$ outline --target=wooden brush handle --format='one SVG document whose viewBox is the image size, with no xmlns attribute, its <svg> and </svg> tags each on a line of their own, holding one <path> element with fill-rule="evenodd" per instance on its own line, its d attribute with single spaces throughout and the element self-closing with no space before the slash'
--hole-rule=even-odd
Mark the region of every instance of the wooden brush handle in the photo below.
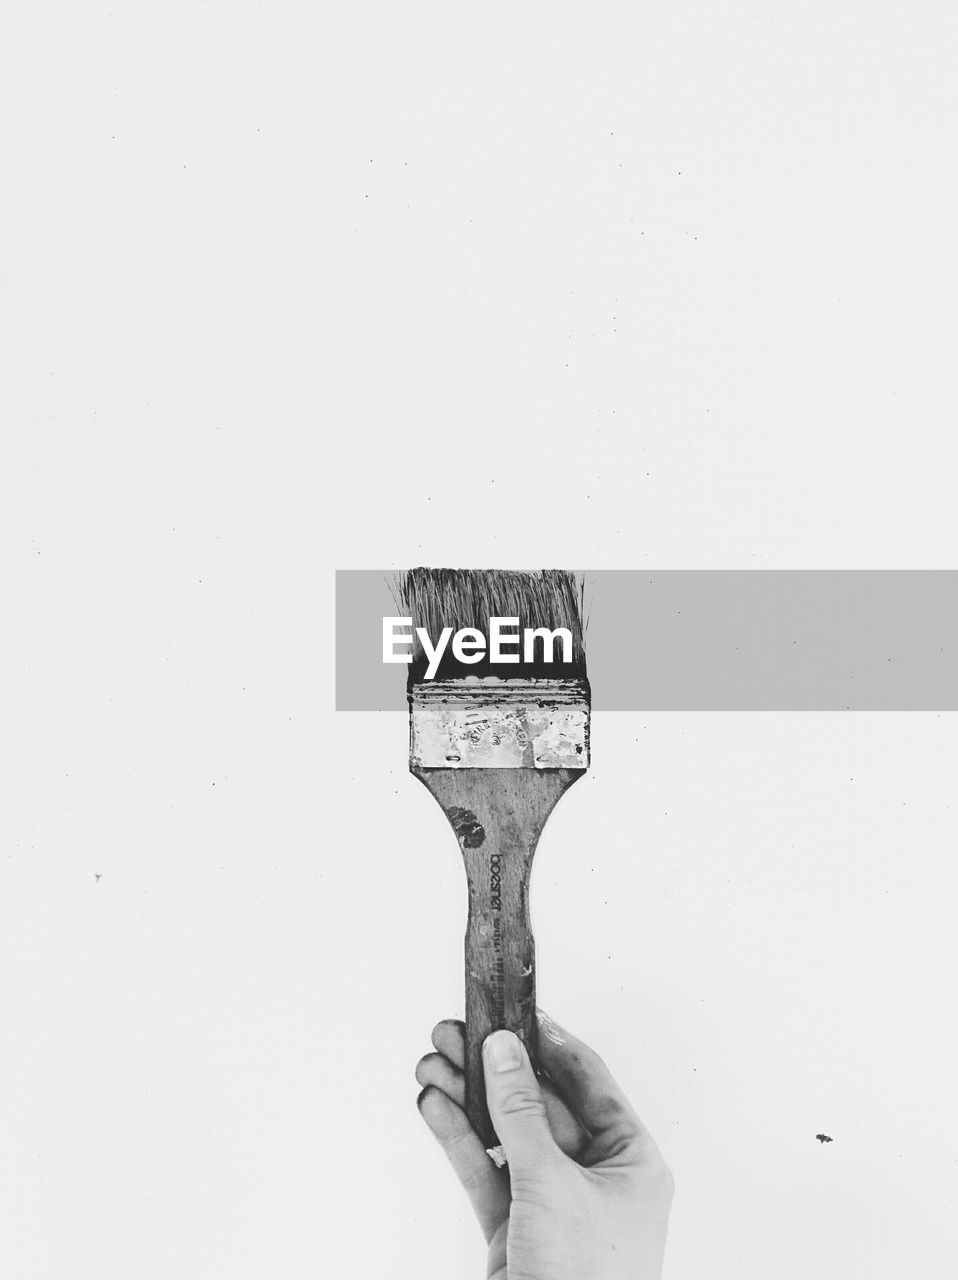
<svg viewBox="0 0 958 1280">
<path fill-rule="evenodd" d="M 488 1148 L 498 1144 L 486 1104 L 482 1059 L 482 1043 L 492 1031 L 507 1027 L 524 1041 L 534 1066 L 537 1062 L 537 1025 L 535 1013 L 535 950 L 529 915 L 528 885 L 534 848 L 516 831 L 514 840 L 485 840 L 477 849 L 462 845 L 470 896 L 465 940 L 465 1071 L 467 1116 Z"/>
<path fill-rule="evenodd" d="M 499 1144 L 487 1109 L 481 1054 L 483 1040 L 494 1030 L 508 1028 L 523 1040 L 535 1068 L 538 1059 L 534 945 L 529 912 L 529 881 L 533 857 L 543 825 L 559 797 L 581 774 L 580 770 L 490 769 L 422 769 L 413 771 L 441 804 L 459 841 L 467 873 L 469 908 L 465 940 L 466 1025 L 465 1048 L 466 1115 L 488 1149 Z"/>
</svg>

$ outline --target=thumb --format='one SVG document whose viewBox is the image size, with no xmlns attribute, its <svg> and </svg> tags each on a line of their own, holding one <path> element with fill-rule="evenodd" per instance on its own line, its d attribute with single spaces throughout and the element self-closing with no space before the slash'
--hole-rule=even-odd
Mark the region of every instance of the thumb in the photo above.
<svg viewBox="0 0 958 1280">
<path fill-rule="evenodd" d="M 499 1030 L 487 1037 L 483 1046 L 485 1085 L 489 1112 L 512 1172 L 520 1177 L 538 1172 L 544 1164 L 553 1164 L 564 1158 L 553 1138 L 547 1119 L 543 1096 L 525 1048 L 520 1039 L 510 1031 Z"/>
</svg>

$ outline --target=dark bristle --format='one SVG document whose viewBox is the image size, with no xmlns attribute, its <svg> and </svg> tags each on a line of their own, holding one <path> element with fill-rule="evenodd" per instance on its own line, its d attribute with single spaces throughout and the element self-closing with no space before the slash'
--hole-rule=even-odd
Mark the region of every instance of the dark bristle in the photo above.
<svg viewBox="0 0 958 1280">
<path fill-rule="evenodd" d="M 580 574 L 563 570 L 463 570 L 416 568 L 399 575 L 397 589 L 404 613 L 412 619 L 412 627 L 423 627 L 434 644 L 444 627 L 476 629 L 488 638 L 490 617 L 518 617 L 520 634 L 527 628 L 568 628 L 572 637 L 572 663 L 537 661 L 533 663 L 491 664 L 488 660 L 468 665 L 457 662 L 447 650 L 435 678 L 485 677 L 547 679 L 585 679 L 584 628 L 584 584 Z M 422 681 L 428 661 L 414 629 L 409 684 Z M 541 659 L 541 642 L 536 647 L 537 659 Z"/>
</svg>

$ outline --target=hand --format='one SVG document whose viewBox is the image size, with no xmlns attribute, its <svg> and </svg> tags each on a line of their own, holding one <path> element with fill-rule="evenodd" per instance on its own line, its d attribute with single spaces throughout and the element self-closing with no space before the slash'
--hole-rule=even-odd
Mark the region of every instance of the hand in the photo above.
<svg viewBox="0 0 958 1280">
<path fill-rule="evenodd" d="M 537 1079 L 521 1041 L 509 1031 L 498 1031 L 486 1039 L 483 1056 L 488 1108 L 508 1161 L 508 1168 L 496 1168 L 464 1114 L 463 1024 L 452 1021 L 439 1022 L 431 1037 L 436 1050 L 420 1060 L 415 1074 L 423 1089 L 417 1101 L 422 1115 L 443 1148 L 471 1200 L 489 1247 L 488 1280 L 660 1280 L 673 1188 L 672 1177 L 656 1145 L 598 1055 L 539 1012 L 541 1079 Z"/>
</svg>

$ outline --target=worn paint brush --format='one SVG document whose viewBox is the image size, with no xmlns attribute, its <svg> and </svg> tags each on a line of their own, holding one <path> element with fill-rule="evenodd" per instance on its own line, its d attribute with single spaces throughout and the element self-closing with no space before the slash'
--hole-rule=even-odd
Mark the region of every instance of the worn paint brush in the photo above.
<svg viewBox="0 0 958 1280">
<path fill-rule="evenodd" d="M 465 938 L 466 1034 L 465 1079 L 467 1116 L 498 1164 L 503 1158 L 486 1106 L 481 1054 L 483 1041 L 493 1030 L 508 1028 L 523 1040 L 534 1066 L 538 1058 L 534 946 L 529 909 L 529 878 L 537 842 L 554 804 L 589 764 L 590 693 L 583 650 L 583 590 L 581 578 L 567 571 L 454 570 L 417 568 L 399 576 L 399 596 L 414 628 L 408 683 L 410 714 L 410 769 L 440 803 L 460 843 L 468 882 L 468 919 Z M 507 650 L 522 659 L 507 666 L 475 651 L 462 644 L 455 655 L 447 647 L 438 665 L 429 658 L 415 629 L 423 627 L 434 648 L 445 627 L 475 629 L 475 648 L 495 618 L 507 620 L 520 639 Z"/>
</svg>

